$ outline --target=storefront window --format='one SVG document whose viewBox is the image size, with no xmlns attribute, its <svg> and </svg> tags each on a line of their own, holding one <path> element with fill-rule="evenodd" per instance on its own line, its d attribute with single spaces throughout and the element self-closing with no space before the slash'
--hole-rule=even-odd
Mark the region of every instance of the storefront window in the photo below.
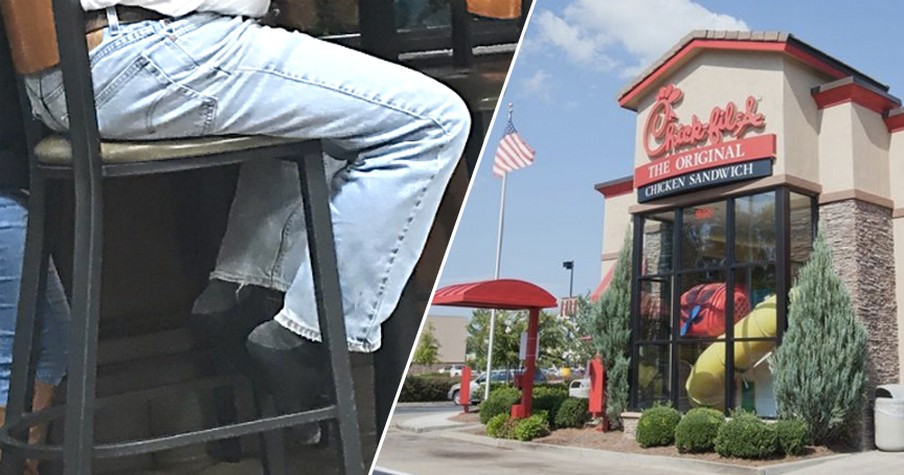
<svg viewBox="0 0 904 475">
<path fill-rule="evenodd" d="M 637 409 L 648 407 L 657 401 L 668 401 L 681 410 L 704 406 L 724 410 L 740 406 L 757 412 L 763 417 L 775 416 L 775 405 L 768 360 L 781 338 L 786 312 L 779 304 L 787 294 L 791 276 L 807 259 L 813 239 L 813 221 L 815 201 L 812 197 L 779 188 L 770 191 L 635 217 L 635 225 L 643 227 L 643 234 L 635 236 L 635 244 L 642 247 L 635 262 L 637 272 L 634 301 L 632 404 Z M 677 252 L 671 252 L 671 242 L 681 243 Z"/>
<path fill-rule="evenodd" d="M 724 264 L 726 256 L 726 206 L 726 202 L 718 202 L 682 209 L 682 269 L 695 269 L 719 267 Z"/>
</svg>

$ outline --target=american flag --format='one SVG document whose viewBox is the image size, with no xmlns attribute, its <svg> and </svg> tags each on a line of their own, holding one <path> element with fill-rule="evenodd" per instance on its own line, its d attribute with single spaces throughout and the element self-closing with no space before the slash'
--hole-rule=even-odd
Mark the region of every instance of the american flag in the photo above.
<svg viewBox="0 0 904 475">
<path fill-rule="evenodd" d="M 533 163 L 535 152 L 521 137 L 518 133 L 510 118 L 507 123 L 503 136 L 498 146 L 493 167 L 493 174 L 502 178 L 506 173 L 529 166 Z"/>
</svg>

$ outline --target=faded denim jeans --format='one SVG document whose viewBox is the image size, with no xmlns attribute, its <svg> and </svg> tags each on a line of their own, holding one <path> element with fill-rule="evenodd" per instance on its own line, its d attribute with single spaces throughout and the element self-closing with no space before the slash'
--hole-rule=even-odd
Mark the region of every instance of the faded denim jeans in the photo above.
<svg viewBox="0 0 904 475">
<path fill-rule="evenodd" d="M 22 272 L 27 218 L 27 211 L 24 198 L 18 193 L 0 189 L 0 406 L 5 406 L 8 398 L 12 360 L 12 352 Z M 41 326 L 38 331 L 36 373 L 37 380 L 56 387 L 65 375 L 67 357 L 69 322 L 69 306 L 59 277 L 51 259 L 44 297 L 38 302 L 41 307 Z"/>
<path fill-rule="evenodd" d="M 377 350 L 381 343 L 380 327 L 393 311 L 421 253 L 443 193 L 466 142 L 470 115 L 462 100 L 445 87 L 419 73 L 300 33 L 262 26 L 253 20 L 198 13 L 179 18 L 109 26 L 101 45 L 90 52 L 100 132 L 107 139 L 150 139 L 227 134 L 264 135 L 323 140 L 328 155 L 347 161 L 333 177 L 331 201 L 349 348 L 363 353 Z M 281 325 L 308 339 L 320 341 L 310 263 L 308 259 L 297 172 L 292 164 L 263 160 L 244 164 L 213 278 L 286 290 L 284 308 L 274 317 Z M 27 79 L 35 113 L 48 125 L 59 130 L 69 127 L 60 73 L 55 70 Z"/>
</svg>

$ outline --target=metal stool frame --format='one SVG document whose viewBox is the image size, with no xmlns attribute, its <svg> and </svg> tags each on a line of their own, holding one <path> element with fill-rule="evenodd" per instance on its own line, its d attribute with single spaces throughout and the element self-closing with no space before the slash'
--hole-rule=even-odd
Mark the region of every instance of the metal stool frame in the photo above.
<svg viewBox="0 0 904 475">
<path fill-rule="evenodd" d="M 0 431 L 0 448 L 3 452 L 0 474 L 21 475 L 25 458 L 62 458 L 64 475 L 92 474 L 92 459 L 133 455 L 285 428 L 314 421 L 335 420 L 338 428 L 342 464 L 348 474 L 365 472 L 345 331 L 327 187 L 319 141 L 282 141 L 248 149 L 188 158 L 130 163 L 103 163 L 84 28 L 84 14 L 79 0 L 52 0 L 70 122 L 71 166 L 40 164 L 32 151 L 37 137 L 33 126 L 29 128 L 31 191 L 23 273 L 14 346 L 14 356 L 6 424 Z M 98 340 L 102 250 L 103 186 L 104 178 L 164 173 L 226 165 L 267 157 L 292 161 L 298 164 L 315 286 L 319 322 L 323 333 L 323 344 L 327 345 L 333 382 L 332 405 L 311 411 L 274 416 L 210 429 L 137 441 L 97 445 L 93 443 Z M 37 302 L 45 287 L 49 249 L 45 208 L 48 182 L 59 179 L 72 180 L 75 191 L 75 225 L 70 353 L 66 406 L 30 413 L 35 371 L 32 361 L 40 318 Z M 27 444 L 28 427 L 65 415 L 63 447 Z M 273 474 L 286 473 L 284 454 L 267 451 L 264 470 Z M 168 391 L 144 391 L 139 397 L 148 398 L 168 394 Z M 267 436 L 269 448 L 282 446 Z"/>
</svg>

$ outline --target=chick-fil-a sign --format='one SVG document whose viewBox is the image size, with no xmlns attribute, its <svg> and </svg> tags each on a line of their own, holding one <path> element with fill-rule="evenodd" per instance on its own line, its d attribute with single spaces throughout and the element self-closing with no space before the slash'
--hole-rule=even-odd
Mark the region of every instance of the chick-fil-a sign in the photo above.
<svg viewBox="0 0 904 475">
<path fill-rule="evenodd" d="M 714 107 L 711 112 L 709 122 L 702 122 L 696 114 L 692 116 L 690 124 L 680 124 L 673 108 L 683 99 L 683 92 L 674 85 L 667 85 L 660 90 L 655 103 L 647 119 L 644 129 L 643 143 L 645 151 L 650 158 L 656 158 L 685 147 L 709 144 L 716 145 L 721 144 L 725 135 L 740 139 L 748 129 L 765 127 L 765 117 L 757 111 L 757 101 L 752 95 L 747 98 L 744 110 L 740 110 L 734 102 L 730 102 L 724 107 Z"/>
<path fill-rule="evenodd" d="M 651 184 L 676 183 L 675 177 L 718 167 L 729 166 L 761 159 L 775 157 L 776 139 L 774 134 L 760 135 L 750 138 L 743 138 L 750 129 L 762 129 L 765 125 L 765 116 L 757 111 L 757 100 L 752 96 L 748 96 L 743 109 L 733 102 L 729 102 L 723 107 L 713 107 L 708 122 L 704 122 L 696 115 L 692 116 L 689 123 L 680 123 L 674 109 L 683 99 L 683 92 L 674 85 L 667 85 L 660 90 L 644 126 L 642 139 L 645 152 L 653 160 L 635 169 L 634 185 L 639 191 Z M 735 174 L 737 180 L 754 177 L 746 173 Z M 675 185 L 668 194 L 680 193 L 683 187 Z M 650 191 L 648 199 L 661 194 Z M 718 180 L 719 184 L 736 180 Z M 701 181 L 695 188 L 706 185 Z M 766 165 L 758 165 L 758 170 Z M 762 176 L 762 171 L 756 174 Z"/>
</svg>

